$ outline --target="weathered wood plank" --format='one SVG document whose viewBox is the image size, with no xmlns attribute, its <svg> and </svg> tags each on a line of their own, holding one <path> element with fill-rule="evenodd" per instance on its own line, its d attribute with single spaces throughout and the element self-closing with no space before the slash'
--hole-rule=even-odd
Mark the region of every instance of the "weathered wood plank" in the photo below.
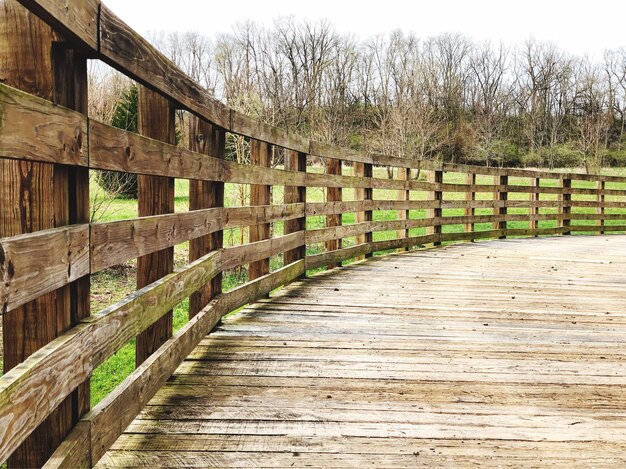
<svg viewBox="0 0 626 469">
<path fill-rule="evenodd" d="M 48 26 L 15 1 L 6 0 L 0 9 L 0 81 L 23 91 L 81 112 L 86 112 L 86 61 L 84 57 L 67 49 L 63 39 Z M 84 215 L 88 208 L 85 178 L 87 172 L 67 166 L 33 161 L 19 161 L 0 158 L 0 239 L 85 221 Z M 3 356 L 4 372 L 9 371 L 71 327 L 82 314 L 89 314 L 88 280 L 80 279 L 3 314 Z M 9 466 L 24 467 L 38 467 L 45 461 L 63 439 L 78 417 L 88 405 L 89 399 L 88 387 L 82 386 L 80 390 L 67 397 L 13 453 L 8 461 Z M 20 136 L 33 138 L 46 158 L 57 159 L 77 158 L 87 138 L 82 127 L 58 128 L 56 137 L 51 133 L 55 124 L 46 124 L 37 119 L 31 123 L 33 130 L 13 128 Z M 0 125 L 6 133 L 15 125 L 29 126 L 14 114 L 16 121 L 4 122 Z M 22 95 L 26 106 L 43 104 Z M 77 122 L 75 115 L 59 108 L 58 111 Z"/>
<path fill-rule="evenodd" d="M 410 169 L 404 168 L 398 168 L 397 171 L 398 175 L 398 179 L 402 181 L 407 181 L 411 179 L 411 174 Z M 398 200 L 402 201 L 406 201 L 410 200 L 410 190 L 398 190 Z M 406 209 L 397 211 L 397 220 L 408 220 L 410 217 L 410 211 Z M 396 236 L 398 238 L 409 238 L 409 229 L 405 228 L 397 231 Z"/>
<path fill-rule="evenodd" d="M 295 133 L 266 124 L 259 120 L 255 119 L 233 110 L 231 110 L 231 122 L 229 130 L 235 133 L 242 135 L 274 145 L 295 151 L 305 153 L 309 151 L 309 140 Z"/>
<path fill-rule="evenodd" d="M 206 155 L 215 154 L 222 161 L 225 149 L 225 131 L 194 116 L 190 116 L 189 125 L 189 149 Z M 189 184 L 189 210 L 217 210 L 224 215 L 223 203 L 223 182 L 210 182 L 198 180 L 191 180 Z M 220 247 L 222 240 L 222 233 L 221 228 L 225 223 L 220 216 L 219 222 L 215 228 L 191 240 L 189 246 L 189 260 L 193 261 Z M 221 275 L 216 275 L 213 279 L 192 294 L 189 301 L 189 316 L 193 317 L 200 311 L 216 296 L 216 292 L 221 291 Z M 225 216 L 228 220 L 228 212 Z"/>
<path fill-rule="evenodd" d="M 494 209 L 494 214 L 504 215 L 506 217 L 500 221 L 494 222 L 493 227 L 494 230 L 507 230 L 507 224 L 506 215 L 508 210 L 506 206 L 502 206 L 497 209 Z M 508 175 L 502 175 L 494 177 L 494 182 L 497 186 L 502 187 L 508 186 L 509 178 L 508 180 Z M 498 188 L 494 194 L 494 200 L 505 201 L 508 199 L 508 191 Z M 504 239 L 507 235 L 501 235 L 499 239 Z"/>
<path fill-rule="evenodd" d="M 299 185 L 286 185 L 284 189 L 284 200 L 286 204 L 297 205 L 302 207 L 301 216 L 294 219 L 285 219 L 284 230 L 285 235 L 306 230 L 306 218 L 304 215 L 304 207 L 306 203 L 306 187 Z M 306 153 L 287 150 L 285 154 L 285 170 L 306 173 L 307 159 Z M 297 248 L 291 250 L 287 250 L 284 254 L 284 264 L 289 264 L 305 258 L 306 248 L 304 242 L 303 245 Z"/>
<path fill-rule="evenodd" d="M 443 201 L 443 194 L 441 190 L 438 186 L 443 186 L 443 176 L 444 172 L 436 170 L 428 173 L 429 182 L 436 186 L 429 193 L 429 199 L 433 201 Z M 442 208 L 435 207 L 427 211 L 429 218 L 441 218 L 443 213 Z M 443 231 L 440 225 L 434 225 L 428 229 L 428 234 L 435 235 L 436 238 Z M 436 245 L 441 245 L 439 240 L 433 242 Z"/>
<path fill-rule="evenodd" d="M 69 40 L 76 41 L 80 45 L 85 46 L 93 51 L 98 50 L 98 16 L 100 0 L 19 0 L 21 4 L 52 26 L 55 30 L 60 32 Z"/>
<path fill-rule="evenodd" d="M 272 147 L 268 143 L 253 139 L 250 143 L 250 159 L 251 165 L 261 167 L 270 167 L 271 163 Z M 250 187 L 250 206 L 265 206 L 271 204 L 271 186 L 260 184 L 252 184 Z M 250 226 L 249 231 L 249 237 L 250 243 L 255 243 L 270 238 L 271 234 L 271 224 L 264 221 Z M 265 258 L 260 258 L 250 263 L 248 271 L 250 280 L 253 280 L 269 273 L 270 267 L 270 261 L 269 256 Z"/>
<path fill-rule="evenodd" d="M 362 152 L 336 146 L 313 141 L 311 141 L 308 153 L 314 156 L 333 159 L 350 161 L 355 162 L 372 164 L 374 162 L 371 156 L 367 155 Z"/>
<path fill-rule="evenodd" d="M 150 399 L 160 388 L 194 347 L 209 333 L 222 316 L 239 307 L 257 299 L 302 274 L 304 270 L 304 261 L 298 261 L 219 296 L 193 318 L 139 367 L 121 384 L 88 414 L 84 419 L 91 422 L 92 462 L 98 461 Z"/>
<path fill-rule="evenodd" d="M 72 431 L 52 455 L 48 461 L 43 465 L 43 469 L 78 468 L 86 468 L 93 467 L 91 459 L 91 422 L 85 421 L 79 421 Z"/>
<path fill-rule="evenodd" d="M 218 181 L 222 179 L 223 164 L 217 157 L 213 157 L 175 146 L 168 141 L 164 142 L 131 132 L 124 131 L 90 119 L 90 140 L 89 144 L 90 164 L 91 168 L 136 173 L 138 174 Z"/>
<path fill-rule="evenodd" d="M 5 461 L 48 416 L 82 383 L 88 379 L 92 371 L 91 355 L 92 341 L 92 328 L 88 326 L 78 326 L 69 332 L 57 338 L 31 355 L 27 359 L 0 378 L 0 453 L 0 460 Z"/>
<path fill-rule="evenodd" d="M 222 229 L 224 225 L 223 208 L 209 208 L 195 211 L 150 216 L 133 219 L 102 223 L 91 224 L 91 271 L 96 272 L 105 268 L 167 248 L 183 242 L 208 235 Z"/>
<path fill-rule="evenodd" d="M 562 178 L 560 185 L 563 190 L 563 194 L 559 196 L 560 205 L 559 210 L 560 216 L 560 226 L 566 227 L 571 224 L 569 217 L 570 212 L 571 214 L 571 208 L 569 204 L 572 199 L 571 193 L 565 192 L 572 188 L 572 183 L 571 179 L 567 178 Z M 565 229 L 563 232 L 564 235 L 568 235 L 571 233 Z"/>
<path fill-rule="evenodd" d="M 571 465 L 592 460 L 609 465 L 622 455 L 626 432 L 622 420 L 622 355 L 620 346 L 625 324 L 620 306 L 624 238 L 571 237 L 496 241 L 405 253 L 326 272 L 286 288 L 274 297 L 227 317 L 181 367 L 100 463 L 108 465 L 162 463 L 163 458 L 180 465 L 250 462 L 260 464 L 269 458 L 285 458 L 285 447 L 299 454 L 275 461 L 297 465 L 339 461 L 331 458 L 358 455 L 363 464 L 389 464 L 389 457 L 377 459 L 377 454 L 404 455 L 411 451 L 415 461 L 436 464 L 476 465 L 515 454 L 512 465 L 570 461 Z M 372 249 L 396 247 L 407 240 L 397 239 L 322 254 L 326 256 L 354 256 Z M 416 447 L 437 456 L 432 461 L 413 454 Z M 439 240 L 476 233 L 442 233 Z M 245 453 L 266 455 L 266 459 L 247 459 Z M 500 236 L 503 229 L 478 235 Z M 540 231 L 557 233 L 560 227 Z M 226 453 L 234 459 L 220 459 Z"/>
<path fill-rule="evenodd" d="M 169 312 L 172 308 L 215 277 L 222 269 L 222 251 L 213 251 L 177 271 L 167 275 L 138 290 L 122 300 L 83 320 L 85 323 L 95 324 L 93 360 L 95 367 L 118 350 L 131 339 L 147 329 Z"/>
<path fill-rule="evenodd" d="M 0 303 L 2 312 L 4 313 L 68 284 L 73 281 L 89 274 L 89 225 L 74 225 L 6 238 L 0 239 Z"/>
<path fill-rule="evenodd" d="M 470 186 L 476 185 L 476 173 L 466 173 L 466 184 Z M 476 194 L 473 190 L 468 190 L 465 195 L 465 200 L 469 202 L 476 200 Z M 468 205 L 465 209 L 465 216 L 471 217 L 475 215 L 475 208 Z M 474 231 L 475 227 L 473 222 L 469 222 L 465 224 L 465 231 L 468 232 Z"/>
<path fill-rule="evenodd" d="M 148 137 L 170 144 L 175 144 L 175 109 L 169 101 L 160 95 L 144 87 L 139 87 L 138 100 L 138 131 Z M 139 175 L 137 179 L 138 185 L 138 216 L 150 216 L 174 212 L 174 178 L 163 176 L 153 176 Z M 137 259 L 137 288 L 140 289 L 165 276 L 173 271 L 174 255 L 173 247 L 169 247 L 162 250 L 142 256 Z M 136 342 L 136 366 L 140 365 L 148 356 L 156 350 L 171 337 L 173 325 L 173 312 L 169 311 L 163 315 L 152 325 L 138 335 Z"/>
<path fill-rule="evenodd" d="M 0 83 L 0 157 L 51 163 L 87 166 L 87 120 L 86 116 L 54 104 L 49 101 L 37 97 Z"/>
<path fill-rule="evenodd" d="M 153 46 L 122 21 L 103 4 L 100 9 L 99 21 L 100 26 L 99 49 L 103 59 L 115 68 L 134 78 L 142 84 L 160 93 L 200 117 L 225 129 L 230 128 L 230 110 L 221 103 L 209 96 L 207 91 L 194 82 Z"/>
<path fill-rule="evenodd" d="M 249 243 L 242 245 L 224 248 L 222 256 L 223 269 L 229 269 L 250 263 L 251 264 L 264 260 L 289 250 L 297 249 L 305 244 L 305 233 L 301 231 L 282 236 Z"/>
<path fill-rule="evenodd" d="M 345 176 L 341 176 L 342 172 L 342 161 L 339 159 L 334 159 L 330 158 L 325 161 L 326 167 L 326 174 L 321 176 L 331 175 L 345 178 Z M 341 202 L 342 198 L 342 187 L 332 187 L 326 186 L 326 200 L 329 202 Z M 326 227 L 342 226 L 342 214 L 339 214 L 326 215 Z M 342 242 L 341 239 L 333 239 L 325 242 L 325 251 L 333 251 L 340 250 L 342 246 Z M 341 263 L 329 262 L 326 267 L 330 269 L 341 265 Z"/>
<path fill-rule="evenodd" d="M 355 223 L 369 222 L 373 220 L 373 212 L 371 208 L 373 205 L 373 190 L 370 186 L 369 188 L 355 189 L 355 197 L 357 201 L 354 205 L 356 210 L 355 217 Z M 373 166 L 369 163 L 354 163 L 354 170 L 355 176 L 368 178 L 372 178 L 373 172 Z M 373 233 L 365 231 L 361 234 L 358 234 L 355 239 L 355 245 L 373 242 Z M 408 201 L 403 200 L 401 201 L 393 201 L 395 205 L 408 210 L 410 206 Z M 366 253 L 363 257 L 369 257 L 372 253 Z M 361 260 L 361 257 L 357 257 L 357 260 Z"/>
</svg>

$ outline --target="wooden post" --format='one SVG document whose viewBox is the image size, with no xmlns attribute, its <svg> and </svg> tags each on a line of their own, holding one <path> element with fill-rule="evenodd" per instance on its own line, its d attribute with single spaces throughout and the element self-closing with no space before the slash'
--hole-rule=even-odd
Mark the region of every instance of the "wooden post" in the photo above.
<svg viewBox="0 0 626 469">
<path fill-rule="evenodd" d="M 571 179 L 567 178 L 563 178 L 561 181 L 561 186 L 562 190 L 560 207 L 561 209 L 561 227 L 569 227 L 571 224 L 571 220 L 569 216 L 571 213 L 571 208 L 570 204 L 572 199 L 571 193 L 566 193 L 567 190 L 571 189 Z M 568 230 L 563 232 L 564 235 L 570 235 L 571 231 Z"/>
<path fill-rule="evenodd" d="M 306 153 L 289 150 L 285 150 L 285 170 L 306 172 L 307 157 Z M 286 204 L 297 203 L 306 203 L 306 186 L 285 186 L 284 193 L 284 200 Z M 285 228 L 284 233 L 287 234 L 306 230 L 306 216 L 292 220 L 285 221 Z M 301 247 L 284 252 L 284 264 L 287 265 L 301 259 L 305 259 L 306 245 L 301 246 Z"/>
<path fill-rule="evenodd" d="M 439 206 L 428 210 L 428 214 L 429 218 L 442 218 L 443 210 L 441 206 L 441 202 L 443 199 L 443 192 L 436 189 L 429 192 L 430 196 L 430 200 L 437 201 L 439 202 Z M 434 170 L 429 173 L 429 179 L 432 184 L 443 184 L 443 170 Z M 428 230 L 429 234 L 441 235 L 442 231 L 442 227 L 440 223 L 433 223 Z M 433 242 L 435 246 L 441 245 L 441 241 L 438 239 Z"/>
<path fill-rule="evenodd" d="M 410 168 L 397 168 L 398 180 L 407 181 L 410 179 Z M 407 208 L 410 197 L 410 191 L 407 189 L 399 189 L 398 192 L 398 201 L 407 201 Z M 410 217 L 410 212 L 408 208 L 404 209 L 397 210 L 397 220 L 403 220 L 408 221 Z M 405 228 L 397 231 L 397 238 L 400 239 L 409 237 L 408 223 Z M 409 247 L 408 246 L 403 249 L 408 251 Z"/>
<path fill-rule="evenodd" d="M 326 174 L 342 175 L 342 164 L 341 160 L 332 158 L 326 158 Z M 342 187 L 327 187 L 327 201 L 329 202 L 342 201 Z M 342 224 L 342 214 L 336 214 L 326 216 L 326 227 L 339 226 Z M 342 248 L 342 243 L 341 239 L 334 239 L 332 240 L 326 241 L 325 245 L 326 251 L 333 251 Z M 329 264 L 327 267 L 331 269 L 340 265 L 341 264 Z"/>
<path fill-rule="evenodd" d="M 138 103 L 138 129 L 140 133 L 148 137 L 166 142 L 171 144 L 175 143 L 175 109 L 167 99 L 143 86 L 139 86 Z M 174 178 L 159 176 L 138 175 L 138 210 L 139 216 L 159 215 L 174 212 Z M 172 272 L 174 248 L 172 247 L 139 258 L 137 264 L 137 288 L 141 288 Z M 172 311 L 170 311 L 137 337 L 136 346 L 136 366 L 140 365 L 145 359 L 160 347 L 172 334 Z"/>
<path fill-rule="evenodd" d="M 600 218 L 596 221 L 596 225 L 604 227 L 605 223 L 604 218 L 605 210 L 604 206 L 605 200 L 605 195 L 604 193 L 606 186 L 605 180 L 601 180 L 596 182 L 596 187 L 598 192 L 597 195 L 597 201 L 596 214 L 600 215 Z M 605 231 L 600 231 L 599 234 L 605 234 Z"/>
<path fill-rule="evenodd" d="M 534 236 L 537 237 L 538 236 L 537 232 L 539 225 L 538 214 L 539 216 L 539 208 L 538 203 L 540 199 L 540 193 L 537 191 L 540 186 L 540 178 L 531 178 L 532 188 L 533 186 L 537 192 L 531 192 L 529 196 L 531 204 L 529 211 L 530 217 L 529 225 L 530 229 L 534 231 Z"/>
<path fill-rule="evenodd" d="M 470 217 L 475 217 L 475 207 L 469 205 L 476 200 L 476 192 L 472 188 L 468 188 L 468 189 L 465 195 L 466 201 L 468 201 L 468 205 L 465 210 L 465 216 Z M 476 186 L 476 174 L 472 173 L 466 173 L 466 184 L 469 186 Z M 475 228 L 475 223 L 471 222 L 465 224 L 465 232 L 470 233 L 474 232 Z M 472 237 L 471 241 L 475 240 Z"/>
<path fill-rule="evenodd" d="M 271 147 L 268 143 L 252 139 L 250 143 L 250 161 L 252 165 L 266 167 L 270 167 L 271 159 Z M 250 206 L 271 205 L 271 186 L 267 185 L 252 184 L 250 194 Z M 249 280 L 253 280 L 269 273 L 269 267 L 270 259 L 266 258 L 249 264 Z M 250 243 L 270 238 L 270 223 L 262 223 L 251 226 L 249 239 Z"/>
<path fill-rule="evenodd" d="M 506 202 L 508 198 L 508 193 L 505 188 L 499 188 L 494 195 L 494 199 L 497 201 L 502 202 L 502 205 L 496 209 L 494 209 L 494 214 L 504 216 L 504 220 L 493 222 L 493 230 L 507 230 L 507 223 L 506 219 L 507 211 Z M 501 186 L 508 186 L 508 175 L 494 176 L 494 184 Z M 506 239 L 506 234 L 500 234 L 498 239 Z"/>
<path fill-rule="evenodd" d="M 72 49 L 46 25 L 14 0 L 5 0 L 0 6 L 0 82 L 87 114 L 87 75 L 86 58 Z M 88 170 L 52 164 L 0 159 L 0 237 L 12 236 L 65 225 L 89 222 Z M 3 314 L 4 373 L 6 373 L 83 318 L 89 316 L 89 275 L 20 307 Z M 41 467 L 82 415 L 89 409 L 89 381 L 78 387 L 24 442 L 8 459 L 8 467 Z M 86 146 L 87 136 L 79 136 Z"/>
<path fill-rule="evenodd" d="M 225 150 L 225 130 L 190 114 L 189 146 L 191 150 L 218 158 L 223 158 Z M 209 181 L 189 180 L 189 210 L 195 210 L 216 207 L 223 207 L 223 194 L 224 186 L 223 182 Z M 190 296 L 190 318 L 194 316 L 206 306 L 217 294 L 221 293 L 221 273 L 206 285 Z M 222 247 L 223 232 L 222 230 L 191 240 L 189 246 L 189 261 L 193 261 L 212 251 Z"/>
<path fill-rule="evenodd" d="M 373 165 L 370 163 L 354 163 L 355 171 L 354 170 L 355 176 L 359 177 L 372 178 L 373 172 Z M 373 189 L 370 187 L 366 188 L 360 188 L 356 189 L 356 200 L 362 201 L 364 204 L 373 199 Z M 373 220 L 373 210 L 362 210 L 364 211 L 356 212 L 356 223 L 370 222 Z M 373 233 L 369 231 L 356 237 L 356 244 L 372 243 L 373 238 Z M 372 257 L 373 253 L 367 253 L 364 258 L 368 258 Z M 360 257 L 356 259 L 363 259 Z"/>
</svg>

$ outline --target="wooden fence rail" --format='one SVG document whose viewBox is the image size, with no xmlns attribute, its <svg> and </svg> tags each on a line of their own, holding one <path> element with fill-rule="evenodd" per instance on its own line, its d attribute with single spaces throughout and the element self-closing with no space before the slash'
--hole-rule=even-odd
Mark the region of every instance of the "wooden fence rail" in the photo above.
<svg viewBox="0 0 626 469">
<path fill-rule="evenodd" d="M 588 233 L 626 233 L 626 177 L 447 164 L 363 153 L 316 142 L 247 117 L 214 99 L 97 0 L 5 0 L 0 37 L 0 52 L 16 51 L 0 72 L 0 266 L 0 302 L 3 320 L 4 374 L 0 379 L 0 463 L 7 460 L 10 466 L 84 467 L 94 465 L 165 381 L 222 316 L 314 270 L 392 250 L 490 238 Z M 87 117 L 86 58 L 103 61 L 140 83 L 139 133 L 125 132 Z M 101 223 L 89 222 L 89 174 L 91 170 L 123 171 L 139 175 L 138 217 Z M 90 275 L 138 258 L 137 291 L 100 311 L 90 311 Z M 96 368 L 135 337 L 137 341 L 137 369 L 98 404 L 89 410 L 89 380 Z M 252 145 L 250 165 L 225 160 L 225 143 L 228 133 L 244 136 Z M 226 184 L 243 184 L 251 186 L 250 206 L 225 207 Z M 175 144 L 173 110 L 184 109 L 191 113 L 188 145 Z M 222 272 L 249 265 L 249 282 L 223 293 Z M 174 212 L 174 178 L 189 179 L 189 211 Z M 171 310 L 189 297 L 189 322 L 173 333 Z M 249 243 L 225 247 L 223 231 L 233 228 L 250 230 Z M 188 265 L 174 269 L 173 248 L 189 241 Z M 272 204 L 273 189 L 284 186 L 284 201 Z M 284 154 L 284 164 L 272 167 L 271 157 Z M 273 270 L 269 260 L 283 256 Z M 282 234 L 271 227 L 283 222 Z M 313 200 L 320 188 L 325 198 Z"/>
</svg>

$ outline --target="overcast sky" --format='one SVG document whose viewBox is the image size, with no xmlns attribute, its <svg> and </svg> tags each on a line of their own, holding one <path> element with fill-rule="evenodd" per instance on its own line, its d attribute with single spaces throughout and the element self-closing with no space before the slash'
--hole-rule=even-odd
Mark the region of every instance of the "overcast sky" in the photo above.
<svg viewBox="0 0 626 469">
<path fill-rule="evenodd" d="M 250 19 L 268 25 L 281 16 L 293 16 L 298 19 L 328 19 L 340 32 L 351 33 L 360 38 L 399 29 L 425 37 L 445 32 L 459 32 L 476 40 L 503 41 L 508 44 L 519 44 L 529 37 L 554 42 L 564 49 L 577 54 L 586 54 L 599 59 L 604 49 L 626 46 L 626 0 L 445 0 L 411 1 L 387 0 L 375 2 L 344 0 L 234 0 L 230 1 L 198 0 L 106 0 L 105 4 L 141 34 L 151 31 L 198 31 L 210 36 L 220 32 L 229 32 L 233 24 Z"/>
</svg>

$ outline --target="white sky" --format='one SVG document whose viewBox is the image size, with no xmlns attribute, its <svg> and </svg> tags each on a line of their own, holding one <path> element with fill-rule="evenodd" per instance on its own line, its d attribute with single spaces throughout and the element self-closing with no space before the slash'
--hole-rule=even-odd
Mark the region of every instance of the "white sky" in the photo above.
<svg viewBox="0 0 626 469">
<path fill-rule="evenodd" d="M 569 52 L 581 55 L 588 54 L 594 58 L 601 58 L 603 50 L 626 46 L 626 0 L 426 0 L 401 1 L 389 0 L 374 2 L 363 0 L 174 0 L 105 0 L 105 4 L 143 36 L 150 31 L 198 31 L 209 36 L 219 32 L 229 32 L 233 24 L 250 19 L 268 25 L 281 16 L 293 16 L 298 19 L 328 19 L 341 33 L 352 33 L 357 37 L 364 38 L 380 33 L 387 33 L 395 29 L 414 32 L 420 38 L 447 32 L 458 32 L 476 40 L 503 41 L 508 44 L 518 44 L 530 37 L 553 42 Z"/>
</svg>

